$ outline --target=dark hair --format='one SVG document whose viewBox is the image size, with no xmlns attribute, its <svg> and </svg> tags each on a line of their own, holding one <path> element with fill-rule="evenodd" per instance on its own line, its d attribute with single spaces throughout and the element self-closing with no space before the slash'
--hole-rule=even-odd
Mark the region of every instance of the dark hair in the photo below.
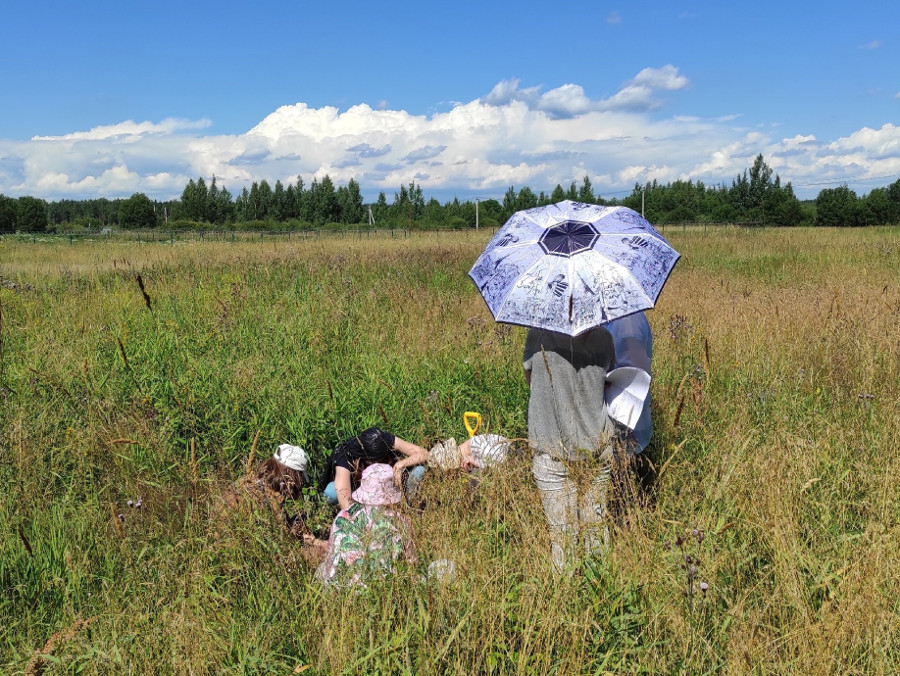
<svg viewBox="0 0 900 676">
<path fill-rule="evenodd" d="M 272 456 L 260 465 L 257 471 L 257 478 L 262 481 L 266 487 L 291 499 L 297 499 L 304 484 L 304 473 L 284 465 Z"/>
</svg>

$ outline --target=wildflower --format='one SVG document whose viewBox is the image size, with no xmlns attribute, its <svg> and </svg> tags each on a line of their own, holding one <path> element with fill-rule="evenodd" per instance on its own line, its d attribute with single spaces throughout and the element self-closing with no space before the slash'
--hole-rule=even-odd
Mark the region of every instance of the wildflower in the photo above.
<svg viewBox="0 0 900 676">
<path fill-rule="evenodd" d="M 698 542 L 698 543 L 702 543 L 703 540 L 705 536 L 703 530 L 698 530 L 696 535 Z"/>
<path fill-rule="evenodd" d="M 130 498 L 128 501 L 127 499 L 126 505 L 130 508 L 132 508 L 134 504 L 132 500 Z"/>
<path fill-rule="evenodd" d="M 117 517 L 120 521 L 124 523 L 125 522 L 125 518 L 124 514 L 120 513 L 117 516 Z"/>
<path fill-rule="evenodd" d="M 139 498 L 135 504 L 135 507 L 140 509 L 141 507 L 142 509 L 142 498 Z"/>
<path fill-rule="evenodd" d="M 699 587 L 701 591 L 701 592 L 705 593 L 708 589 L 708 583 L 704 581 L 699 582 Z"/>
</svg>

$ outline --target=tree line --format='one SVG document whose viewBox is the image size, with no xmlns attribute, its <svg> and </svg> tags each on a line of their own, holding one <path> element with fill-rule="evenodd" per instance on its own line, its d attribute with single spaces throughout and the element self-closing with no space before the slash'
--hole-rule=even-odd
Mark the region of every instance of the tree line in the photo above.
<svg viewBox="0 0 900 676">
<path fill-rule="evenodd" d="M 775 226 L 858 226 L 900 223 L 900 179 L 860 197 L 845 185 L 821 190 L 814 201 L 800 202 L 789 182 L 783 184 L 760 153 L 750 167 L 726 184 L 708 186 L 698 180 L 636 183 L 628 197 L 605 199 L 597 193 L 586 175 L 579 186 L 574 180 L 567 188 L 557 185 L 552 191 L 535 193 L 530 187 L 509 188 L 501 201 L 495 199 L 440 202 L 434 198 L 426 199 L 418 183 L 403 184 L 390 202 L 383 190 L 374 202 L 365 204 L 359 184 L 351 178 L 345 186 L 336 186 L 328 175 L 307 185 L 300 176 L 295 183 L 258 181 L 234 196 L 213 177 L 208 184 L 204 178 L 191 179 L 178 200 L 156 201 L 139 192 L 128 198 L 48 201 L 29 196 L 14 198 L 0 195 L 0 231 L 34 232 L 51 230 L 92 229 L 108 226 L 128 228 L 185 228 L 296 229 L 352 227 L 374 222 L 376 227 L 434 228 L 463 228 L 476 226 L 497 227 L 516 211 L 558 202 L 567 199 L 604 205 L 624 205 L 642 213 L 654 224 L 693 223 L 730 223 Z"/>
</svg>

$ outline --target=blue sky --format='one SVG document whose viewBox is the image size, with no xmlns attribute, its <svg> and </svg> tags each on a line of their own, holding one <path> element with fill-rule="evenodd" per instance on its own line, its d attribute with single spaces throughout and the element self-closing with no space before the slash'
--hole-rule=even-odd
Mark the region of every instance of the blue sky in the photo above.
<svg viewBox="0 0 900 676">
<path fill-rule="evenodd" d="M 327 174 L 340 186 L 353 177 L 372 201 L 382 189 L 390 200 L 401 184 L 418 183 L 428 198 L 500 198 L 510 185 L 548 191 L 588 176 L 601 196 L 624 196 L 637 181 L 690 179 L 727 184 L 760 153 L 802 199 L 844 182 L 860 194 L 900 179 L 900 3 L 859 1 L 854 3 L 683 1 L 538 3 L 527 0 L 488 3 L 300 2 L 260 5 L 232 2 L 36 2 L 4 7 L 0 60 L 0 193 L 10 196 L 33 195 L 50 200 L 127 196 L 140 191 L 158 200 L 178 197 L 189 178 L 212 177 L 235 194 L 257 180 L 308 183 Z"/>
</svg>

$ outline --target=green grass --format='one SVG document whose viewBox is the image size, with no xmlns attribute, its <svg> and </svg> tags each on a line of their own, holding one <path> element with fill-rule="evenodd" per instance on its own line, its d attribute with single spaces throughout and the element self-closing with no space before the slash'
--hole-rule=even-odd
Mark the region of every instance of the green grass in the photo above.
<svg viewBox="0 0 900 676">
<path fill-rule="evenodd" d="M 0 673 L 283 674 L 310 664 L 305 673 L 896 673 L 900 668 L 900 576 L 893 567 L 900 551 L 900 440 L 898 339 L 900 250 L 894 229 L 745 231 L 713 228 L 665 232 L 683 256 L 650 319 L 654 329 L 654 440 L 648 454 L 657 471 L 616 527 L 610 551 L 557 578 L 551 571 L 544 520 L 527 458 L 515 459 L 472 494 L 458 477 L 428 476 L 425 512 L 412 514 L 420 560 L 455 559 L 460 579 L 444 587 L 422 582 L 420 566 L 357 596 L 323 593 L 297 545 L 266 513 L 223 510 L 221 495 L 246 469 L 257 432 L 255 464 L 283 441 L 304 445 L 317 472 L 326 453 L 341 439 L 374 424 L 427 446 L 446 436 L 464 437 L 463 411 L 480 410 L 493 431 L 525 437 L 528 392 L 520 371 L 524 330 L 495 324 L 465 274 L 488 238 L 476 233 L 413 234 L 406 239 L 325 237 L 301 241 L 158 243 L 0 241 Z M 706 593 L 688 583 L 683 555 L 696 560 Z M 313 497 L 304 503 L 325 524 L 329 514 Z M 136 280 L 139 273 L 150 301 L 149 310 Z M 141 497 L 143 509 L 125 506 Z"/>
</svg>

